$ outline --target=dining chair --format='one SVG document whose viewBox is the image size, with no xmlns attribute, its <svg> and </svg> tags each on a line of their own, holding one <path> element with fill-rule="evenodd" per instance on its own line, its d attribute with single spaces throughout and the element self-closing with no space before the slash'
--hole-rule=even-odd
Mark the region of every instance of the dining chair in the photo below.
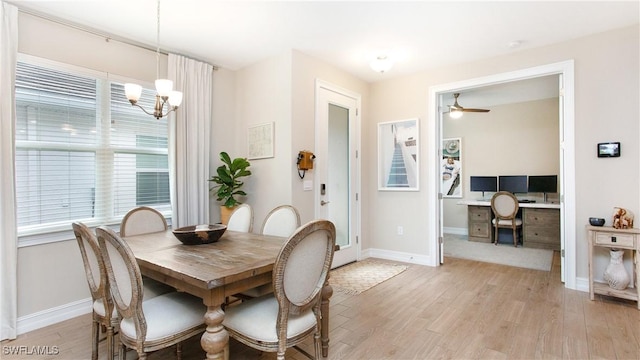
<svg viewBox="0 0 640 360">
<path fill-rule="evenodd" d="M 145 206 L 140 206 L 129 210 L 122 220 L 120 226 L 120 236 L 124 237 L 155 232 L 164 231 L 168 229 L 168 225 L 164 216 L 157 210 L 153 208 Z"/>
<path fill-rule="evenodd" d="M 119 359 L 125 359 L 125 348 L 135 349 L 140 359 L 147 359 L 147 353 L 176 345 L 178 359 L 181 359 L 181 342 L 203 332 L 205 327 L 204 316 L 206 309 L 201 299 L 184 292 L 173 292 L 157 296 L 150 299 L 144 299 L 142 276 L 134 254 L 125 241 L 113 230 L 105 226 L 101 226 L 96 229 L 96 234 L 105 266 L 113 301 L 121 320 L 119 324 L 119 336 L 121 344 L 119 355 Z"/>
<path fill-rule="evenodd" d="M 253 211 L 250 205 L 246 204 L 240 204 L 231 214 L 228 221 L 227 226 L 227 230 L 233 231 L 244 232 L 251 232 L 253 224 Z"/>
<path fill-rule="evenodd" d="M 281 205 L 269 211 L 262 225 L 260 233 L 264 235 L 268 235 L 285 237 L 289 237 L 300 225 L 300 216 L 298 210 L 294 207 L 290 205 Z"/>
<path fill-rule="evenodd" d="M 511 192 L 503 191 L 499 191 L 492 196 L 491 203 L 491 207 L 495 217 L 492 221 L 492 223 L 495 229 L 495 239 L 494 244 L 498 246 L 499 228 L 511 228 L 513 231 L 513 242 L 515 247 L 517 247 L 518 241 L 517 232 L 518 234 L 518 229 L 522 229 L 522 219 L 517 217 L 519 206 L 517 198 Z"/>
<path fill-rule="evenodd" d="M 284 360 L 286 349 L 293 347 L 311 359 L 320 359 L 320 313 L 321 291 L 327 279 L 334 253 L 335 231 L 334 224 L 327 220 L 314 220 L 298 228 L 283 245 L 276 258 L 272 275 L 274 290 L 273 294 L 245 301 L 227 308 L 223 324 L 231 337 L 248 346 L 265 352 L 277 352 L 277 360 Z M 309 336 L 313 336 L 315 357 L 298 346 Z"/>
<path fill-rule="evenodd" d="M 93 303 L 92 304 L 92 360 L 97 360 L 100 334 L 100 328 L 106 333 L 107 351 L 108 359 L 113 359 L 115 344 L 114 337 L 115 329 L 117 328 L 119 319 L 111 298 L 106 270 L 97 239 L 91 230 L 85 224 L 75 221 L 72 225 L 75 237 L 78 243 L 83 262 L 87 280 Z"/>
<path fill-rule="evenodd" d="M 262 225 L 260 233 L 266 235 L 285 237 L 290 237 L 300 225 L 300 216 L 298 210 L 294 207 L 290 205 L 281 205 L 269 211 Z M 271 282 L 245 291 L 234 296 L 243 299 L 259 297 L 273 292 L 273 286 Z"/>
</svg>

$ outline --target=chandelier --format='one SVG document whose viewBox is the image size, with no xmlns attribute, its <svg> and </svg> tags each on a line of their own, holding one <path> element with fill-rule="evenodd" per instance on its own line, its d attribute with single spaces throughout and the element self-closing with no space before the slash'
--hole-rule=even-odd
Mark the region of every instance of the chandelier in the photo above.
<svg viewBox="0 0 640 360">
<path fill-rule="evenodd" d="M 156 100 L 153 112 L 148 111 L 138 104 L 142 91 L 142 86 L 137 84 L 129 83 L 124 84 L 125 92 L 127 98 L 132 105 L 141 108 L 146 114 L 154 116 L 157 119 L 164 117 L 179 107 L 182 101 L 183 96 L 182 92 L 177 91 L 173 91 L 173 81 L 166 79 L 159 79 L 160 47 L 160 0 L 157 0 L 157 36 L 156 59 L 156 78 L 155 82 L 156 92 Z M 164 113 L 165 103 L 169 109 Z"/>
</svg>

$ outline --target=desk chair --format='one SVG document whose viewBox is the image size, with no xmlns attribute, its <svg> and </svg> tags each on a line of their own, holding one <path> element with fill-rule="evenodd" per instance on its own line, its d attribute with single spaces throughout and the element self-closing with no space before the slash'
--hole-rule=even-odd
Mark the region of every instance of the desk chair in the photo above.
<svg viewBox="0 0 640 360">
<path fill-rule="evenodd" d="M 253 224 L 253 211 L 249 204 L 241 204 L 232 212 L 229 218 L 227 225 L 227 230 L 233 231 L 244 232 L 251 232 Z"/>
<path fill-rule="evenodd" d="M 494 244 L 498 245 L 499 228 L 511 228 L 513 231 L 513 238 L 514 246 L 517 247 L 518 239 L 517 234 L 519 228 L 522 229 L 522 219 L 516 218 L 519 208 L 518 200 L 511 192 L 501 191 L 494 194 L 491 200 L 491 207 L 495 217 L 492 221 L 495 229 L 495 239 Z"/>
<path fill-rule="evenodd" d="M 139 359 L 143 360 L 147 358 L 147 353 L 172 346 L 177 344 L 177 358 L 181 357 L 181 342 L 203 332 L 205 328 L 204 319 L 206 308 L 201 299 L 184 292 L 173 292 L 157 296 L 150 299 L 144 299 L 143 290 L 143 280 L 135 257 L 127 243 L 108 227 L 101 226 L 96 229 L 97 237 L 107 274 L 112 298 L 121 320 L 119 326 L 119 336 L 122 345 L 119 352 L 119 359 L 125 359 L 125 349 L 130 348 L 137 351 Z"/>
<path fill-rule="evenodd" d="M 320 315 L 321 291 L 327 279 L 334 253 L 335 237 L 335 226 L 328 220 L 314 220 L 300 227 L 283 245 L 275 261 L 272 279 L 274 286 L 274 293 L 259 298 L 248 300 L 226 309 L 223 324 L 230 336 L 244 344 L 261 351 L 277 352 L 277 360 L 284 360 L 287 348 L 294 347 L 304 355 L 313 359 L 314 357 L 297 346 L 309 336 L 313 336 L 315 359 L 320 359 Z"/>
</svg>

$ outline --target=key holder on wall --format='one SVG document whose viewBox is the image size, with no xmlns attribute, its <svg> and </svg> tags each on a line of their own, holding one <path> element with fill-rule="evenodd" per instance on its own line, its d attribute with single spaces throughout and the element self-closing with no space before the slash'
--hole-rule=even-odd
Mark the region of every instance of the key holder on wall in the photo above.
<svg viewBox="0 0 640 360">
<path fill-rule="evenodd" d="M 299 152 L 297 158 L 297 162 L 298 174 L 301 179 L 303 179 L 307 170 L 313 169 L 313 161 L 316 156 L 310 151 L 303 150 Z"/>
</svg>

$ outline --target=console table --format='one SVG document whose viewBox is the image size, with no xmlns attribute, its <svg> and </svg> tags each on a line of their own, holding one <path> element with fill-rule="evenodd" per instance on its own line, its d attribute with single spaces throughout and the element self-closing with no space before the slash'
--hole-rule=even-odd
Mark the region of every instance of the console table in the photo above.
<svg viewBox="0 0 640 360">
<path fill-rule="evenodd" d="M 589 277 L 590 299 L 594 301 L 594 294 L 598 294 L 633 300 L 637 302 L 638 309 L 640 309 L 640 284 L 638 280 L 640 277 L 640 265 L 638 262 L 640 258 L 640 242 L 639 237 L 640 233 L 640 229 L 635 228 L 629 229 L 617 229 L 610 227 L 598 227 L 587 225 L 589 248 Z M 632 253 L 632 257 L 633 271 L 630 275 L 633 281 L 630 283 L 635 286 L 622 290 L 617 290 L 610 287 L 605 283 L 594 282 L 593 256 L 595 247 L 612 248 L 628 250 Z"/>
<path fill-rule="evenodd" d="M 540 248 L 560 251 L 560 203 L 518 203 L 522 211 L 523 227 L 522 225 L 523 243 L 523 247 Z M 468 209 L 468 237 L 469 241 L 485 242 L 489 243 L 493 242 L 495 229 L 492 225 L 493 214 L 490 201 L 480 200 L 464 200 L 457 203 L 460 205 L 466 205 Z"/>
</svg>

